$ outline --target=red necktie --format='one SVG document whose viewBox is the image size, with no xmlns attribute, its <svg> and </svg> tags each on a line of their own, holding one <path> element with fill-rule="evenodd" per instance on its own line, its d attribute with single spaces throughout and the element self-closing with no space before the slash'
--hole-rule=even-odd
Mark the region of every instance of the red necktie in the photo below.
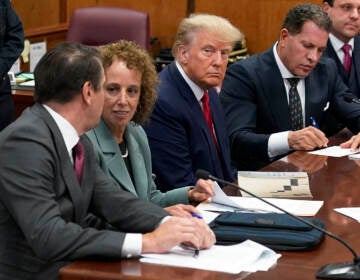
<svg viewBox="0 0 360 280">
<path fill-rule="evenodd" d="M 83 171 L 84 159 L 84 149 L 83 144 L 79 141 L 73 148 L 74 166 L 75 171 L 77 178 L 80 184 L 81 180 Z"/>
<path fill-rule="evenodd" d="M 348 75 L 349 75 L 351 68 L 351 54 L 350 56 L 351 45 L 347 44 L 344 44 L 341 49 L 343 50 L 344 54 L 344 58 L 343 65 L 347 74 Z"/>
<path fill-rule="evenodd" d="M 208 92 L 206 90 L 201 100 L 202 103 L 203 113 L 209 129 L 214 143 L 218 151 L 218 146 L 214 131 L 212 118 L 211 114 L 211 110 L 210 108 Z"/>
</svg>

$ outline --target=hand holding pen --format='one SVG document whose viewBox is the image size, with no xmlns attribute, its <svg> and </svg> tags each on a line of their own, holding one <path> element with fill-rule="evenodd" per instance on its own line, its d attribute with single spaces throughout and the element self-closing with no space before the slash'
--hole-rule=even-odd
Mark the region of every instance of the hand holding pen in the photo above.
<svg viewBox="0 0 360 280">
<path fill-rule="evenodd" d="M 328 141 L 329 141 L 325 134 L 320 130 L 315 118 L 310 116 L 311 125 L 299 130 L 294 131 L 290 131 L 288 135 L 288 145 L 291 150 L 314 150 L 314 149 L 327 147 Z"/>
</svg>

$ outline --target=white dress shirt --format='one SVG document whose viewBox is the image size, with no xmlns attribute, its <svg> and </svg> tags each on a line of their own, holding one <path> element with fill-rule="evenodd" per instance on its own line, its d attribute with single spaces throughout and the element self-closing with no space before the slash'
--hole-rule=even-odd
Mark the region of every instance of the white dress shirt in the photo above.
<svg viewBox="0 0 360 280">
<path fill-rule="evenodd" d="M 268 154 L 269 158 L 273 158 L 273 157 L 287 153 L 291 150 L 288 144 L 288 137 L 289 131 L 280 132 L 271 134 L 268 143 Z M 273 51 L 276 62 L 281 74 L 286 91 L 287 95 L 287 99 L 289 103 L 289 94 L 290 84 L 287 79 L 296 77 L 285 67 L 278 55 L 276 49 L 277 43 L 275 43 L 273 47 Z M 299 83 L 298 81 L 297 88 L 301 102 L 303 117 L 303 122 L 305 125 L 305 82 L 304 78 L 300 78 Z M 273 94 L 278 94 L 277 92 Z"/>
</svg>

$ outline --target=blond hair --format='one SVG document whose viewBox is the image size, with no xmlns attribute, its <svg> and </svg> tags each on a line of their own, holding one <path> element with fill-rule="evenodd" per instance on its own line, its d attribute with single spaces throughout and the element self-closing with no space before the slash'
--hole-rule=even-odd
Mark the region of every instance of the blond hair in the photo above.
<svg viewBox="0 0 360 280">
<path fill-rule="evenodd" d="M 230 21 L 222 17 L 217 16 L 208 14 L 192 14 L 188 17 L 183 19 L 180 24 L 178 28 L 172 50 L 173 55 L 176 59 L 179 48 L 179 46 L 183 45 L 187 45 L 191 43 L 194 37 L 194 33 L 198 31 L 209 31 L 215 34 L 218 40 L 226 42 L 231 42 L 233 46 L 237 41 L 241 41 L 244 37 L 240 30 L 230 23 Z"/>
</svg>

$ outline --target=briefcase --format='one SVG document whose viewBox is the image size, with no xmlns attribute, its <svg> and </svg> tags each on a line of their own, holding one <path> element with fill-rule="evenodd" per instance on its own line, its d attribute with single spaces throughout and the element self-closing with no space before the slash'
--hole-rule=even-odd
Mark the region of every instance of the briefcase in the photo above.
<svg viewBox="0 0 360 280">
<path fill-rule="evenodd" d="M 324 233 L 286 214 L 272 213 L 250 213 L 226 212 L 221 214 L 209 224 L 216 236 L 217 244 L 222 245 L 229 245 L 242 242 L 249 239 L 264 245 L 275 250 L 293 251 L 310 250 L 316 247 L 323 239 Z M 303 218 L 303 219 L 323 229 L 327 228 L 321 220 L 313 218 Z"/>
</svg>

